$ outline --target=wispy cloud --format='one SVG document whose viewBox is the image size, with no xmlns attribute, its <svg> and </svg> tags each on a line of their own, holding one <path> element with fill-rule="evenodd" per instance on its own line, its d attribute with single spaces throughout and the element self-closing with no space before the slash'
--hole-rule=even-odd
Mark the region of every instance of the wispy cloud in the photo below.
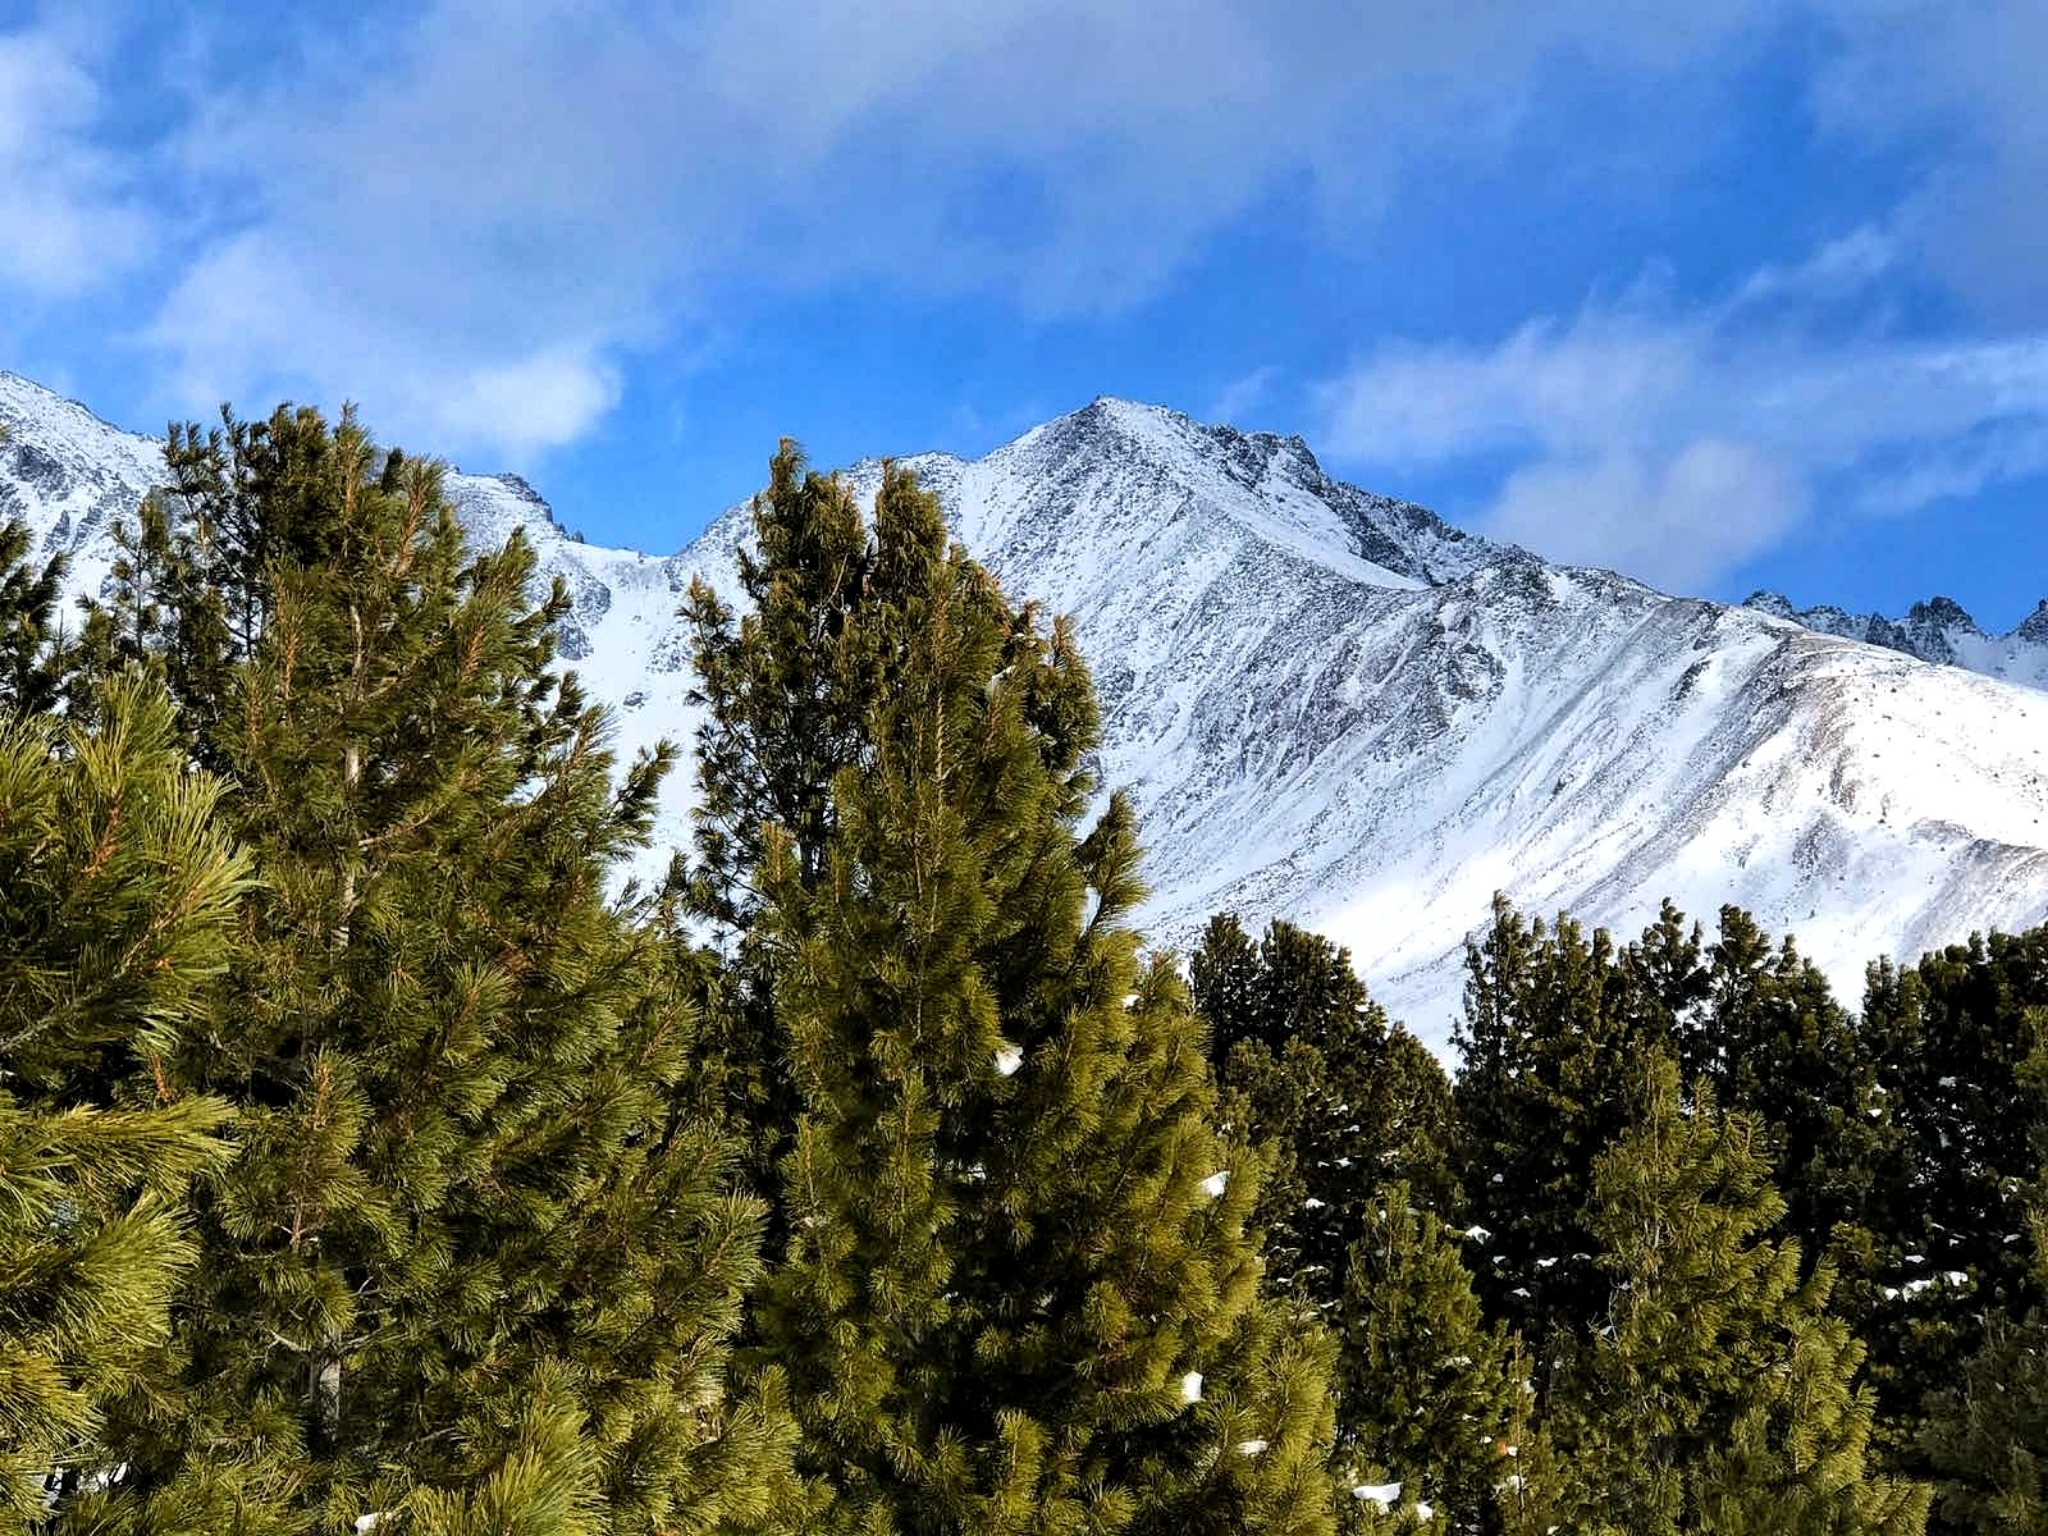
<svg viewBox="0 0 2048 1536">
<path fill-rule="evenodd" d="M 1490 532 L 1569 561 L 1613 567 L 1675 590 L 1700 589 L 1781 542 L 1800 524 L 1823 485 L 1869 513 L 1902 514 L 2039 470 L 2048 456 L 2048 336 L 2029 334 L 1967 341 L 1902 339 L 1841 326 L 1832 308 L 1865 295 L 1893 263 L 1892 241 L 1866 229 L 1796 265 L 1755 272 L 1724 301 L 1682 309 L 1652 296 L 1589 304 L 1574 316 L 1535 318 L 1492 345 L 1387 344 L 1319 391 L 1331 452 L 1349 463 L 1401 467 L 1454 464 L 1500 454 L 1512 462 L 1480 520 Z"/>
<path fill-rule="evenodd" d="M 2038 193 L 2048 181 L 2048 115 L 2041 111 L 2040 61 L 2048 55 L 2048 9 L 2035 0 L 1975 0 L 1964 6 L 1939 0 L 1808 0 L 1833 30 L 1837 46 L 1822 56 L 1811 94 L 1817 120 L 1828 130 L 1880 147 L 1911 146 L 1931 168 L 1904 213 L 1917 258 L 1985 316 L 2005 325 L 2048 326 L 2048 203 Z"/>
<path fill-rule="evenodd" d="M 1816 26 L 1813 121 L 1847 141 L 1925 146 L 1927 189 L 1875 236 L 1797 271 L 1764 271 L 1722 307 L 1761 313 L 1869 279 L 1873 263 L 1917 263 L 2016 324 L 2047 324 L 2048 207 L 2031 193 L 2048 171 L 2048 121 L 2033 106 L 2048 14 L 2033 0 L 1948 7 L 1926 0 L 1670 0 L 1594 8 L 1574 0 L 1451 0 L 1431 6 L 1190 0 L 1163 14 L 1134 0 L 914 0 L 881 8 L 845 0 L 430 0 L 279 25 L 253 70 L 239 29 L 196 25 L 151 45 L 178 57 L 160 106 L 177 121 L 119 147 L 107 123 L 133 63 L 47 23 L 0 39 L 0 306 L 73 296 L 147 265 L 152 319 L 141 331 L 165 405 L 213 396 L 361 396 L 382 430 L 477 454 L 531 456 L 586 436 L 615 404 L 631 361 L 790 292 L 849 287 L 999 303 L 1022 321 L 1114 315 L 1158 295 L 1275 187 L 1304 188 L 1335 242 L 1353 242 L 1419 173 L 1494 156 L 1590 81 L 1721 81 L 1758 34 L 1797 16 Z M 1631 385 L 1681 398 L 1712 320 L 1654 326 L 1617 311 L 1534 328 L 1502 345 L 1561 399 L 1537 411 L 1556 430 L 1606 409 L 1642 414 Z M 1429 451 L 1432 373 L 1471 359 L 1424 342 L 1407 359 L 1425 397 L 1403 408 L 1411 452 Z M 1496 401 L 1476 423 L 1497 435 L 1534 408 Z M 1580 175 L 1612 146 L 1573 145 Z M 132 8 L 130 37 L 155 36 L 155 20 Z M 1623 372 L 1571 378 L 1573 359 Z"/>
<path fill-rule="evenodd" d="M 527 453 L 585 434 L 606 408 L 622 361 L 688 331 L 704 308 L 744 295 L 858 282 L 928 296 L 972 295 L 1004 304 L 1021 319 L 1112 314 L 1161 291 L 1210 237 L 1283 178 L 1305 178 L 1331 208 L 1368 208 L 1416 156 L 1461 146 L 1484 154 L 1527 110 L 1530 80 L 1551 60 L 1596 57 L 1615 71 L 1682 67 L 1736 33 L 1762 0 L 1664 1 L 1597 18 L 1569 0 L 1538 0 L 1508 10 L 1477 0 L 1416 11 L 1319 0 L 1277 11 L 1249 0 L 1190 0 L 1165 25 L 1156 7 L 1093 0 L 1016 0 L 974 7 L 725 0 L 690 7 L 603 0 L 441 1 L 302 55 L 252 88 L 215 91 L 176 141 L 172 158 L 210 228 L 150 330 L 176 393 L 357 392 L 393 430 L 457 433 L 454 445 Z M 550 371 L 533 395 L 478 386 L 476 379 Z"/>
<path fill-rule="evenodd" d="M 1207 421 L 1244 427 L 1246 418 L 1268 400 L 1283 372 L 1277 365 L 1267 364 L 1258 367 L 1229 382 L 1213 399 L 1203 413 Z"/>
<path fill-rule="evenodd" d="M 155 227 L 131 186 L 132 169 L 95 142 L 106 103 L 90 35 L 51 24 L 0 35 L 0 232 L 0 296 L 10 289 L 23 300 L 66 299 L 91 291 L 152 257 Z"/>
</svg>

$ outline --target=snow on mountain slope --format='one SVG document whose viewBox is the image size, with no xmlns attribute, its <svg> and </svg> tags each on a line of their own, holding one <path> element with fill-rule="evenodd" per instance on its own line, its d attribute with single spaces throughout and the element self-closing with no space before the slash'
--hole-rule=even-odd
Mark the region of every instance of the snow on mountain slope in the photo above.
<svg viewBox="0 0 2048 1536">
<path fill-rule="evenodd" d="M 1780 594 L 1760 590 L 1747 599 L 1745 605 L 1826 633 L 1882 646 L 1931 662 L 1953 666 L 2037 688 L 2048 689 L 2048 598 L 2040 601 L 2033 614 L 2005 635 L 1986 634 L 1960 605 L 1945 596 L 1914 604 L 1903 619 L 1894 620 L 1877 613 L 1854 615 L 1830 604 L 1798 611 Z"/>
<path fill-rule="evenodd" d="M 39 533 L 41 553 L 64 553 L 70 560 L 73 587 L 90 590 L 104 577 L 113 556 L 112 528 L 117 519 L 133 514 L 141 491 L 163 477 L 162 443 L 114 429 L 76 402 L 65 400 L 12 373 L 0 369 L 0 425 L 7 440 L 0 443 L 0 522 L 20 517 Z"/>
<path fill-rule="evenodd" d="M 1728 900 L 1798 938 L 1854 1003 L 1865 962 L 2048 916 L 2048 696 L 1833 636 L 1769 613 L 1668 597 L 1610 573 L 1562 568 L 1451 529 L 1429 512 L 1330 481 L 1301 441 L 1204 426 L 1163 410 L 1104 399 L 972 462 L 932 454 L 908 460 L 943 498 L 958 534 L 1018 594 L 1073 615 L 1105 706 L 1104 780 L 1130 788 L 1145 818 L 1153 936 L 1185 946 L 1215 909 L 1301 919 L 1348 944 L 1378 996 L 1437 1044 L 1458 1010 L 1462 938 L 1485 919 L 1492 891 L 1633 934 L 1667 894 L 1707 921 Z M 731 508 L 683 553 L 664 559 L 575 542 L 521 480 L 451 474 L 451 491 L 475 536 L 493 543 L 521 525 L 576 599 L 565 649 L 596 695 L 617 706 L 622 747 L 690 736 L 688 643 L 674 610 L 693 570 L 730 593 L 747 509 Z M 108 521 L 151 480 L 155 447 L 0 374 L 0 416 L 17 434 L 0 453 L 0 500 L 100 571 Z M 687 839 L 689 784 L 676 781 L 662 811 L 664 839 Z M 880 474 L 870 462 L 850 471 L 864 495 Z"/>
</svg>

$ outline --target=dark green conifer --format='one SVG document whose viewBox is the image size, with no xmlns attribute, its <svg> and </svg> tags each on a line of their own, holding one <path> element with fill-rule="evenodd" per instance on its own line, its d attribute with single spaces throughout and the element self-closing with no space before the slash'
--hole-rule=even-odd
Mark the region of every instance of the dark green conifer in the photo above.
<svg viewBox="0 0 2048 1536">
<path fill-rule="evenodd" d="M 865 704 L 859 750 L 834 782 L 820 863 L 809 863 L 800 836 L 770 822 L 754 889 L 803 1112 L 784 1171 L 792 1248 L 760 1311 L 762 1354 L 786 1367 L 819 1500 L 807 1528 L 875 1536 L 997 1532 L 1214 1533 L 1327 1530 L 1328 1346 L 1309 1320 L 1260 1294 L 1257 1253 L 1243 1226 L 1256 1192 L 1257 1157 L 1218 1134 L 1197 1018 L 1171 967 L 1140 964 L 1126 917 L 1139 896 L 1132 820 L 1120 799 L 1082 836 L 1093 722 L 1086 674 L 1065 638 L 1011 609 L 990 577 L 947 545 L 936 504 L 892 468 L 870 550 L 890 600 L 864 616 L 895 677 Z"/>
<path fill-rule="evenodd" d="M 2037 1308 L 2018 1320 L 1999 1314 L 1984 1320 L 1984 1342 L 1951 1378 L 1929 1394 L 1916 1447 L 1938 1487 L 1932 1530 L 1957 1533 L 2008 1532 L 2029 1536 L 2048 1531 L 2048 1314 Z M 2039 1210 L 2043 1192 L 2038 1186 L 2033 1192 L 2032 1253 L 2037 1280 L 2048 1263 L 2048 1227 Z"/>
<path fill-rule="evenodd" d="M 160 674 L 177 700 L 191 751 L 212 766 L 220 766 L 214 745 L 229 684 L 229 670 L 238 658 L 225 625 L 228 596 L 261 579 L 261 572 L 229 564 L 217 548 L 212 531 L 212 503 L 205 497 L 158 490 L 145 497 L 133 521 L 119 520 L 112 529 L 117 550 L 102 599 L 89 602 L 79 645 L 79 669 L 87 676 L 104 676 L 130 666 L 144 666 Z M 193 474 L 190 448 L 172 454 L 171 469 L 180 477 Z M 89 690 L 70 699 L 73 711 L 92 707 Z M 173 433 L 174 442 L 189 441 L 189 434 Z"/>
<path fill-rule="evenodd" d="M 1935 952 L 1904 969 L 1882 961 L 1870 970 L 1862 1024 L 1884 1101 L 1900 1145 L 1898 1165 L 1873 1198 L 1873 1295 L 1866 1316 L 1884 1430 L 1900 1456 L 1910 1456 L 1928 1392 L 1955 1390 L 1991 1319 L 2023 1320 L 2045 1300 L 2029 1243 L 2032 1190 L 2048 1149 L 2048 929 L 2016 936 L 1997 934 Z"/>
<path fill-rule="evenodd" d="M 1629 1086 L 1644 1051 L 1662 1042 L 1633 999 L 1604 929 L 1588 938 L 1576 922 L 1560 914 L 1554 930 L 1523 918 L 1502 898 L 1496 896 L 1492 922 L 1479 942 L 1468 946 L 1465 1017 L 1455 1038 L 1462 1054 L 1454 1089 L 1454 1161 L 1464 1197 L 1464 1215 L 1475 1225 L 1474 1270 L 1486 1312 L 1528 1341 L 1540 1386 L 1546 1380 L 1552 1336 L 1575 1334 L 1603 1316 L 1609 1292 L 1586 1221 L 1594 1160 L 1628 1125 Z"/>
<path fill-rule="evenodd" d="M 800 884 L 815 887 L 836 818 L 832 789 L 838 772 L 871 756 L 872 711 L 895 685 L 911 644 L 901 616 L 945 556 L 942 533 L 925 537 L 932 512 L 911 478 L 885 466 L 870 534 L 846 481 L 808 471 L 798 446 L 785 439 L 770 465 L 770 484 L 753 504 L 754 541 L 737 554 L 745 611 L 737 616 L 702 580 L 693 584 L 682 614 L 692 627 L 698 683 L 692 697 L 707 713 L 699 739 L 696 856 L 687 881 L 687 912 L 710 929 L 723 963 L 701 975 L 722 1101 L 748 1137 L 748 1178 L 771 1199 L 770 1254 L 782 1250 L 779 1178 L 799 1111 L 786 1056 L 786 1033 L 774 1015 L 776 953 L 760 945 L 754 922 L 761 898 L 756 883 L 770 826 L 788 838 Z M 1033 726 L 1052 740 L 1077 739 L 1093 729 L 1092 698 L 1058 672 L 1036 678 L 1025 707 Z M 1007 621 L 1027 631 L 1036 621 L 1028 608 Z"/>
<path fill-rule="evenodd" d="M 1450 1118 L 1449 1083 L 1434 1056 L 1372 1001 L 1342 947 L 1279 919 L 1255 946 L 1234 916 L 1213 917 L 1190 963 L 1193 996 L 1209 1036 L 1210 1059 L 1251 1135 L 1272 1160 L 1252 1221 L 1263 1232 L 1267 1269 L 1275 1284 L 1324 1309 L 1342 1293 L 1348 1252 L 1364 1232 L 1381 1184 L 1402 1181 L 1421 1204 L 1443 1211 L 1453 1198 L 1446 1151 Z"/>
<path fill-rule="evenodd" d="M 1720 1103 L 1758 1116 L 1770 1132 L 1775 1182 L 1788 1204 L 1783 1228 L 1813 1260 L 1826 1254 L 1860 1287 L 1871 1262 L 1873 1200 L 1879 1187 L 1896 1173 L 1899 1157 L 1895 1124 L 1864 1034 L 1833 996 L 1825 976 L 1800 954 L 1789 935 L 1775 948 L 1746 912 L 1724 906 L 1705 973 L 1711 1049 L 1702 1053 L 1697 1069 L 1713 1085 Z"/>
<path fill-rule="evenodd" d="M 1918 1446 L 1937 1485 L 1936 1517 L 1929 1528 L 1943 1531 L 2038 1536 L 2048 1533 L 2048 1328 L 2037 1313 L 2017 1322 L 1997 1316 L 1988 1321 L 1984 1343 L 1962 1368 L 1950 1388 L 1931 1394 Z"/>
<path fill-rule="evenodd" d="M 1452 1532 L 1500 1528 L 1504 1482 L 1519 1468 L 1519 1447 L 1509 1438 L 1521 1389 L 1514 1353 L 1499 1328 L 1486 1326 L 1461 1251 L 1462 1235 L 1412 1203 L 1406 1185 L 1394 1184 L 1375 1192 L 1362 1233 L 1351 1250 L 1342 1299 L 1330 1321 L 1340 1337 L 1338 1446 L 1335 1458 L 1344 1484 L 1378 1486 L 1399 1482 L 1404 1490 L 1393 1509 L 1425 1507 Z"/>
<path fill-rule="evenodd" d="M 57 553 L 38 565 L 30 559 L 33 533 L 21 519 L 0 520 L 0 715 L 41 715 L 54 707 L 62 693 L 70 652 L 55 618 L 66 567 L 64 557 Z M 8 437 L 5 424 L 0 422 L 0 446 Z"/>
<path fill-rule="evenodd" d="M 1925 1523 L 1928 1490 L 1871 1476 L 1864 1463 L 1873 1410 L 1869 1396 L 1852 1386 L 1863 1348 L 1826 1308 L 1834 1274 L 1824 1261 L 1803 1277 L 1797 1245 L 1768 1238 L 1785 1207 L 1771 1185 L 1761 1126 L 1752 1115 L 1721 1111 L 1704 1085 L 1682 1101 L 1675 1064 L 1651 1054 L 1634 1096 L 1635 1123 L 1596 1163 L 1587 1222 L 1613 1286 L 1606 1321 L 1581 1336 L 1556 1378 L 1550 1418 L 1566 1468 L 1572 1513 L 1563 1530 L 1652 1536 L 1683 1531 L 1733 1536 L 1919 1532 Z"/>
</svg>

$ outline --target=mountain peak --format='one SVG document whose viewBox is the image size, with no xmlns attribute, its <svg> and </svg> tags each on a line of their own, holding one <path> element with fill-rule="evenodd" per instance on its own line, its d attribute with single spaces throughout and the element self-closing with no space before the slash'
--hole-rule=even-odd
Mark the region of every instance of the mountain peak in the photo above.
<svg viewBox="0 0 2048 1536">
<path fill-rule="evenodd" d="M 1619 932 L 1652 918 L 1662 895 L 1704 914 L 1731 900 L 1773 928 L 1792 927 L 1832 976 L 1856 978 L 1873 953 L 1915 954 L 1977 928 L 2025 926 L 2048 912 L 2048 698 L 1859 645 L 1802 643 L 1778 622 L 1544 561 L 1452 528 L 1426 509 L 1365 492 L 1327 475 L 1301 438 L 1202 424 L 1176 410 L 1105 396 L 972 462 L 937 454 L 908 457 L 940 498 L 956 536 L 1014 592 L 1071 615 L 1102 699 L 1101 781 L 1126 787 L 1144 820 L 1152 938 L 1184 943 L 1216 909 L 1303 922 L 1350 946 L 1381 1000 L 1435 1041 L 1458 1004 L 1463 944 L 1498 889 L 1530 910 L 1568 909 Z M 532 531 L 542 580 L 563 579 L 572 598 L 560 650 L 615 716 L 621 754 L 694 735 L 689 632 L 676 610 L 694 575 L 735 596 L 734 550 L 748 537 L 744 503 L 670 560 L 569 542 L 549 532 L 545 501 L 517 477 L 449 474 L 449 493 L 480 547 Z M 48 551 L 70 553 L 72 589 L 94 591 L 116 549 L 110 530 L 164 474 L 161 441 L 123 433 L 18 376 L 0 374 L 0 416 L 20 425 L 0 460 L 0 517 L 23 515 Z M 1999 642 L 1970 638 L 1948 607 L 1920 607 L 1920 630 L 1957 638 L 1959 661 L 1985 671 Z M 689 782 L 678 775 L 661 807 L 657 847 L 688 843 Z M 1771 593 L 1755 606 L 1814 622 Z M 2027 624 L 2048 640 L 2048 603 Z M 1920 642 L 1887 619 L 1898 649 Z M 852 472 L 871 491 L 875 464 Z"/>
<path fill-rule="evenodd" d="M 1914 603 L 1908 611 L 1906 622 L 1909 626 L 1936 626 L 1946 629 L 1955 629 L 1971 634 L 1982 634 L 1971 616 L 1960 604 L 1946 596 L 1938 595 L 1930 599 Z"/>
<path fill-rule="evenodd" d="M 1171 407 L 1104 395 L 1075 411 L 1034 428 L 980 462 L 1037 482 L 1073 488 L 1069 500 L 1041 505 L 1041 515 L 1058 516 L 1064 505 L 1134 505 L 1141 488 L 1145 506 L 1181 508 L 1179 515 L 1218 516 L 1358 580 L 1430 584 L 1453 579 L 1494 561 L 1529 559 L 1525 552 L 1459 531 L 1425 508 L 1361 490 L 1330 477 L 1302 437 L 1207 424 Z M 1130 527 L 1128 537 L 1145 538 L 1148 531 Z M 1105 493 L 1111 481 L 1123 488 L 1114 497 Z"/>
<path fill-rule="evenodd" d="M 111 424 L 80 402 L 64 396 L 46 386 L 11 371 L 0 369 L 0 422 L 27 434 L 33 432 L 40 440 L 54 433 L 66 439 L 131 439 L 135 436 Z"/>
</svg>

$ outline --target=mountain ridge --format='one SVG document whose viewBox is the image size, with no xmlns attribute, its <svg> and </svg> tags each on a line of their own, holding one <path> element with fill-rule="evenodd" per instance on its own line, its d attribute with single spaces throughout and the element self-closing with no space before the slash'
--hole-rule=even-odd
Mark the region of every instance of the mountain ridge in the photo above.
<svg viewBox="0 0 2048 1536">
<path fill-rule="evenodd" d="M 1760 609 L 1671 597 L 1611 572 L 1565 567 L 1456 529 L 1429 511 L 1333 480 L 1301 439 L 1204 425 L 1179 413 L 1104 397 L 971 461 L 940 454 L 905 456 L 944 503 L 954 533 L 1018 596 L 1071 615 L 1103 700 L 1102 782 L 1128 789 L 1141 813 L 1153 896 L 1142 919 L 1156 940 L 1185 947 L 1214 909 L 1301 921 L 1347 944 L 1377 997 L 1438 1045 L 1458 1007 L 1463 940 L 1486 919 L 1492 892 L 1632 935 L 1669 895 L 1700 918 L 1733 901 L 1799 941 L 1856 1003 L 1864 962 L 2048 918 L 2048 695 L 1837 636 Z M 573 599 L 562 652 L 616 716 L 623 750 L 693 735 L 688 636 L 675 610 L 693 573 L 733 596 L 748 506 L 728 507 L 686 549 L 665 557 L 577 542 L 523 480 L 450 472 L 448 490 L 472 536 L 488 544 L 526 528 L 544 576 L 562 575 Z M 79 562 L 78 586 L 102 578 L 109 509 L 148 486 L 150 440 L 65 416 L 0 375 L 0 420 L 19 418 L 17 442 L 0 449 L 0 516 L 12 506 Z M 689 834 L 690 783 L 680 774 L 663 801 L 651 874 Z M 873 459 L 847 471 L 864 498 L 881 473 Z"/>
<path fill-rule="evenodd" d="M 1895 650 L 1935 664 L 1948 665 L 2036 688 L 2048 688 L 2048 598 L 2041 599 L 2032 613 L 2011 630 L 2001 634 L 1984 631 L 1958 602 L 1942 595 L 1914 603 L 1903 617 L 1895 619 L 1876 612 L 1854 614 L 1828 603 L 1799 610 L 1782 594 L 1761 589 L 1745 599 L 1745 606 L 1788 619 L 1818 631 Z"/>
</svg>

